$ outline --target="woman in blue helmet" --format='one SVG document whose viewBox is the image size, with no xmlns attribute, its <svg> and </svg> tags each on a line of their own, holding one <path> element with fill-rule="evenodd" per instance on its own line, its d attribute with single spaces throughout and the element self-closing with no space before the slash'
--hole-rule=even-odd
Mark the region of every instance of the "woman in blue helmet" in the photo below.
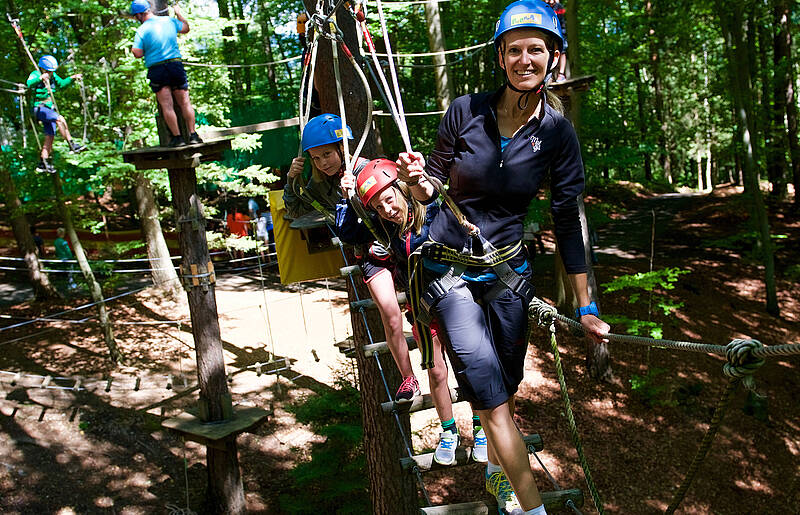
<svg viewBox="0 0 800 515">
<path fill-rule="evenodd" d="M 323 114 L 310 119 L 303 130 L 301 141 L 302 149 L 311 157 L 311 177 L 307 182 L 302 176 L 306 158 L 298 157 L 293 160 L 289 170 L 283 197 L 288 217 L 295 218 L 314 209 L 327 212 L 335 217 L 338 204 L 342 210 L 345 202 L 340 182 L 345 170 L 343 135 L 350 139 L 354 138 L 349 126 L 343 133 L 341 117 L 333 114 Z M 395 401 L 408 402 L 420 394 L 418 382 L 413 373 L 402 325 L 402 315 L 397 300 L 391 272 L 387 268 L 390 258 L 389 251 L 377 242 L 373 242 L 357 253 L 364 280 L 379 310 L 389 347 L 403 379 L 395 397 Z M 358 243 L 348 239 L 347 234 L 355 229 L 347 224 L 336 228 L 340 237 L 349 243 Z M 357 176 L 367 163 L 368 159 L 360 158 L 354 164 L 353 174 Z"/>
<path fill-rule="evenodd" d="M 48 159 L 52 153 L 52 146 L 57 129 L 68 143 L 71 151 L 76 153 L 82 151 L 85 147 L 73 141 L 66 120 L 56 112 L 52 101 L 51 94 L 72 84 L 73 81 L 82 77 L 80 74 L 75 74 L 65 79 L 55 73 L 58 67 L 57 59 L 51 55 L 43 55 L 38 62 L 39 70 L 32 71 L 27 80 L 27 87 L 33 91 L 33 112 L 36 119 L 42 123 L 45 136 L 41 151 L 41 159 L 36 168 L 43 171 L 53 171 Z"/>
<path fill-rule="evenodd" d="M 592 341 L 602 341 L 609 329 L 590 300 L 577 200 L 584 187 L 584 174 L 578 141 L 572 126 L 560 111 L 560 103 L 548 99 L 545 81 L 557 63 L 564 44 L 556 13 L 541 0 L 519 0 L 509 5 L 498 20 L 494 41 L 499 64 L 505 74 L 506 84 L 496 92 L 467 95 L 454 100 L 440 124 L 436 146 L 426 163 L 422 155 L 415 152 L 400 154 L 398 174 L 419 201 L 428 202 L 436 198 L 436 190 L 421 175 L 423 170 L 449 185 L 449 193 L 468 220 L 479 228 L 481 235 L 469 234 L 446 205 L 431 224 L 421 272 L 430 285 L 422 297 L 438 325 L 438 336 L 443 340 L 461 390 L 478 413 L 489 442 L 489 461 L 486 473 L 486 487 L 497 499 L 500 513 L 545 513 L 529 464 L 526 448 L 512 417 L 514 395 L 523 377 L 528 322 L 527 307 L 533 292 L 528 282 L 532 272 L 521 245 L 524 215 L 543 181 L 549 174 L 554 230 L 567 273 L 580 305 L 577 315 Z M 483 255 L 482 237 L 498 250 L 497 255 Z"/>
</svg>

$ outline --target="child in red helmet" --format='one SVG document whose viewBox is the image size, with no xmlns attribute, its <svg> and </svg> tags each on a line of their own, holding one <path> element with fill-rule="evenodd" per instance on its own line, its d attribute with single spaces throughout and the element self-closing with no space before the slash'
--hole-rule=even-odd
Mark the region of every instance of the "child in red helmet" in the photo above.
<svg viewBox="0 0 800 515">
<path fill-rule="evenodd" d="M 376 159 L 367 163 L 354 182 L 351 177 L 343 178 L 342 183 L 343 188 L 355 187 L 361 203 L 378 214 L 381 225 L 390 236 L 389 242 L 394 259 L 392 271 L 396 286 L 407 291 L 410 287 L 409 259 L 428 237 L 428 229 L 439 211 L 438 204 L 424 205 L 412 197 L 408 185 L 397 181 L 397 164 L 387 159 Z M 422 357 L 422 368 L 427 370 L 432 398 L 442 426 L 439 442 L 434 452 L 434 461 L 443 465 L 455 464 L 456 451 L 460 439 L 454 418 L 448 384 L 448 370 L 441 344 L 436 336 L 435 326 L 429 329 L 412 316 L 411 320 Z M 478 417 L 473 416 L 473 432 L 474 444 L 471 456 L 475 461 L 483 462 L 487 461 L 487 441 Z M 349 209 L 344 218 L 344 223 L 354 223 L 358 216 L 354 209 Z"/>
</svg>

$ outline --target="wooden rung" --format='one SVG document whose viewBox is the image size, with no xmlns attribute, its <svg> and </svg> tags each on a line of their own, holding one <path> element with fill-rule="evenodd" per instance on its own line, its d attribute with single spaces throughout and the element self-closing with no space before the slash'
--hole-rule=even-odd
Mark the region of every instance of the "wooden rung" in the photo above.
<svg viewBox="0 0 800 515">
<path fill-rule="evenodd" d="M 364 346 L 363 349 L 365 356 L 371 357 L 374 353 L 382 353 L 389 352 L 388 344 L 385 342 L 377 342 L 379 343 L 369 344 Z M 408 345 L 408 350 L 413 350 L 417 348 L 417 343 L 413 336 L 407 336 L 406 341 Z"/>
<path fill-rule="evenodd" d="M 380 404 L 384 413 L 390 413 L 395 409 L 401 413 L 408 413 L 420 411 L 435 407 L 430 393 L 425 395 L 414 397 L 411 402 L 403 403 L 397 403 L 393 401 L 388 401 Z M 451 401 L 454 403 L 459 402 L 464 400 L 461 394 L 461 390 L 458 388 L 452 389 L 451 387 L 450 392 Z"/>
<path fill-rule="evenodd" d="M 106 383 L 105 392 L 110 392 L 112 383 L 113 381 L 113 377 L 109 376 Z"/>
<path fill-rule="evenodd" d="M 222 440 L 230 436 L 251 431 L 266 420 L 269 415 L 268 411 L 258 407 L 234 406 L 233 411 L 233 416 L 226 420 L 207 423 L 190 413 L 184 412 L 176 417 L 164 420 L 161 425 L 182 435 L 185 439 L 193 441 L 209 446 L 225 450 L 225 446 Z"/>
<path fill-rule="evenodd" d="M 351 310 L 358 310 L 362 308 L 367 309 L 372 309 L 376 308 L 374 301 L 370 298 L 356 301 L 350 303 Z M 398 304 L 403 305 L 407 303 L 407 298 L 405 292 L 400 292 L 397 296 Z"/>
<path fill-rule="evenodd" d="M 138 391 L 140 389 L 141 383 L 141 379 L 138 375 L 135 380 L 134 391 Z"/>
<path fill-rule="evenodd" d="M 165 387 L 168 391 L 169 390 L 173 389 L 173 378 L 172 374 L 168 374 L 167 377 L 167 382 Z"/>
<path fill-rule="evenodd" d="M 76 377 L 75 382 L 75 383 L 72 389 L 75 391 L 79 391 L 81 388 L 82 383 L 83 379 L 80 377 Z"/>
<path fill-rule="evenodd" d="M 47 388 L 51 382 L 53 378 L 53 376 L 47 375 L 43 380 L 40 386 L 40 388 Z"/>
<path fill-rule="evenodd" d="M 413 470 L 415 465 L 422 473 L 438 470 L 446 469 L 452 467 L 467 465 L 474 462 L 470 460 L 472 448 L 459 446 L 456 451 L 456 463 L 452 465 L 446 466 L 440 465 L 433 460 L 434 453 L 432 452 L 411 457 L 405 457 L 400 459 L 401 467 L 405 470 Z M 531 447 L 537 451 L 543 450 L 543 443 L 541 437 L 537 434 L 524 436 L 523 439 L 530 452 Z"/>
<path fill-rule="evenodd" d="M 357 265 L 353 265 L 340 268 L 340 275 L 342 276 L 357 275 L 361 275 L 362 273 L 361 267 Z"/>
<path fill-rule="evenodd" d="M 497 513 L 497 506 L 496 502 L 493 498 L 492 500 L 420 508 L 420 513 L 427 515 L 492 515 Z M 568 501 L 572 501 L 575 507 L 579 508 L 583 506 L 584 500 L 583 492 L 578 489 L 540 492 L 546 510 L 551 511 L 566 509 Z"/>
</svg>

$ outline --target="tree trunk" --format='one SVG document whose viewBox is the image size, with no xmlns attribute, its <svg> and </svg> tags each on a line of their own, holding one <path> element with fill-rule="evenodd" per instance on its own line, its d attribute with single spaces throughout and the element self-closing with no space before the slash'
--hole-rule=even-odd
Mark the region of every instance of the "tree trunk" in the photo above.
<svg viewBox="0 0 800 515">
<path fill-rule="evenodd" d="M 433 56 L 434 71 L 436 87 L 436 93 L 437 105 L 439 110 L 446 110 L 453 99 L 454 95 L 452 86 L 449 75 L 449 69 L 447 65 L 446 55 L 441 54 Z M 424 4 L 425 17 L 427 22 L 427 26 L 429 46 L 431 52 L 442 52 L 446 50 L 444 36 L 442 31 L 439 7 L 437 0 L 431 0 Z"/>
<path fill-rule="evenodd" d="M 659 150 L 659 161 L 666 180 L 669 185 L 673 184 L 672 162 L 668 142 L 668 135 L 669 127 L 667 114 L 665 109 L 664 92 L 661 76 L 659 43 L 655 28 L 656 11 L 655 0 L 648 0 L 645 7 L 645 11 L 649 22 L 649 36 L 650 66 L 654 96 L 654 106 L 656 119 L 659 129 L 657 139 Z"/>
<path fill-rule="evenodd" d="M 648 140 L 648 121 L 645 112 L 645 105 L 646 101 L 642 85 L 640 65 L 634 62 L 633 67 L 636 81 L 637 103 L 638 115 L 637 122 L 640 138 L 640 153 L 643 155 L 645 180 L 651 183 L 653 179 L 652 172 L 651 153 L 646 147 Z"/>
<path fill-rule="evenodd" d="M 357 349 L 356 355 L 362 411 L 362 423 L 364 431 L 364 446 L 369 475 L 371 504 L 375 515 L 409 515 L 418 513 L 416 487 L 412 473 L 401 469 L 399 458 L 406 456 L 405 445 L 411 446 L 411 442 L 403 442 L 403 434 L 410 438 L 410 419 L 408 415 L 399 415 L 403 433 L 398 428 L 395 418 L 382 412 L 380 404 L 387 400 L 386 391 L 374 358 L 363 355 L 363 345 L 371 343 L 365 328 L 365 320 L 375 341 L 386 340 L 378 310 L 365 311 L 363 317 L 360 311 L 350 310 L 354 341 Z M 399 386 L 402 378 L 390 354 L 384 352 L 380 357 L 380 364 L 391 392 Z M 370 294 L 362 281 L 347 281 L 349 301 L 368 298 Z M 355 262 L 352 252 L 348 252 L 348 262 Z"/>
<path fill-rule="evenodd" d="M 385 389 L 374 359 L 367 359 L 358 351 L 357 356 L 364 431 L 364 444 L 373 513 L 377 515 L 410 515 L 418 512 L 417 492 L 413 475 L 401 471 L 399 459 L 407 455 L 405 445 L 393 417 L 385 415 L 380 407 L 380 401 L 386 401 Z M 363 132 L 367 106 L 362 86 L 340 48 L 339 52 L 344 100 L 348 123 L 353 131 L 356 142 Z M 322 40 L 319 47 L 314 80 L 315 86 L 318 90 L 321 108 L 323 113 L 335 113 L 339 111 L 330 42 Z M 358 51 L 355 22 L 349 14 L 339 10 L 336 16 L 337 24 L 343 32 L 345 43 L 355 55 Z M 396 388 L 400 382 L 400 375 L 390 356 L 384 354 L 381 358 L 382 368 L 390 388 Z M 361 314 L 351 311 L 354 338 L 358 348 L 368 341 Z M 382 325 L 377 312 L 367 313 L 367 321 L 372 335 L 382 334 Z M 368 156 L 376 155 L 374 138 L 370 137 L 365 144 L 363 155 Z M 360 299 L 369 298 L 369 294 L 360 281 L 356 281 Z M 400 418 L 406 436 L 410 435 L 408 415 Z M 312 0 L 305 0 L 306 9 L 311 13 L 316 12 Z M 348 282 L 349 301 L 355 301 L 352 285 Z"/>
<path fill-rule="evenodd" d="M 170 257 L 170 252 L 165 241 L 159 218 L 159 211 L 151 183 L 143 172 L 137 171 L 134 175 L 135 186 L 134 190 L 137 203 L 137 210 L 140 222 L 142 235 L 145 239 L 150 266 L 152 270 L 151 274 L 154 284 L 162 289 L 170 295 L 175 295 L 180 289 L 178 278 Z"/>
<path fill-rule="evenodd" d="M 0 190 L 3 194 L 10 213 L 10 221 L 20 254 L 28 271 L 28 276 L 37 301 L 44 301 L 59 298 L 59 294 L 50 282 L 47 273 L 42 271 L 42 267 L 26 216 L 15 185 L 8 169 L 0 166 Z"/>
<path fill-rule="evenodd" d="M 229 68 L 231 84 L 233 88 L 234 96 L 240 99 L 244 97 L 244 92 L 242 80 L 241 68 Z M 223 44 L 225 57 L 230 57 L 236 55 L 236 45 L 233 41 L 233 27 L 227 26 L 221 30 L 224 38 Z M 218 8 L 220 17 L 227 20 L 231 19 L 230 9 L 227 0 L 217 0 Z"/>
<path fill-rule="evenodd" d="M 783 141 L 784 147 L 790 150 L 795 207 L 800 206 L 800 142 L 798 142 L 798 135 L 796 95 L 794 88 L 794 70 L 792 58 L 792 43 L 789 22 L 791 18 L 793 3 L 788 0 L 777 0 L 774 7 L 775 19 L 775 42 L 774 46 L 775 62 L 775 101 L 776 105 L 780 102 L 785 110 L 787 125 Z M 782 123 L 784 113 L 780 113 L 780 119 Z M 777 120 L 779 116 L 776 112 L 773 119 Z"/>
<path fill-rule="evenodd" d="M 787 0 L 775 0 L 775 4 L 772 8 L 774 17 L 773 47 L 773 69 L 772 92 L 773 102 L 767 107 L 770 112 L 769 137 L 767 149 L 767 174 L 772 185 L 771 196 L 776 199 L 785 199 L 788 192 L 786 177 L 787 169 L 786 151 L 789 146 L 784 118 L 786 113 L 787 92 L 791 78 L 789 56 L 791 52 L 789 47 L 790 41 L 788 37 L 789 31 L 787 13 Z M 769 28 L 765 27 L 764 32 L 768 33 Z"/>
<path fill-rule="evenodd" d="M 733 94 L 736 107 L 738 122 L 742 129 L 743 163 L 744 182 L 750 186 L 751 213 L 760 237 L 760 249 L 765 270 L 766 302 L 766 311 L 774 316 L 779 316 L 774 269 L 774 252 L 771 240 L 769 222 L 761 191 L 758 184 L 758 170 L 751 138 L 753 121 L 752 90 L 750 79 L 750 70 L 747 53 L 742 50 L 746 46 L 743 27 L 744 21 L 742 5 L 733 1 L 731 5 L 725 5 L 724 0 L 716 0 L 722 32 L 724 37 Z"/>
<path fill-rule="evenodd" d="M 95 278 L 90 266 L 85 252 L 75 230 L 70 209 L 66 204 L 63 193 L 60 177 L 58 173 L 53 173 L 53 181 L 57 205 L 64 223 L 65 229 L 80 269 L 88 286 L 92 300 L 98 307 L 100 321 L 106 345 L 109 351 L 109 358 L 115 364 L 119 363 L 123 357 L 114 339 L 113 331 L 106 307 L 101 288 Z"/>
<path fill-rule="evenodd" d="M 261 27 L 265 53 L 265 57 L 269 63 L 274 60 L 274 54 L 272 49 L 271 36 L 272 31 L 267 13 L 261 13 Z M 267 77 L 273 94 L 277 93 L 278 89 L 277 80 L 274 66 L 267 66 Z"/>
<path fill-rule="evenodd" d="M 195 168 L 168 169 L 174 208 L 179 227 L 179 238 L 182 260 L 182 275 L 199 275 L 198 285 L 190 285 L 186 290 L 196 351 L 197 370 L 200 389 L 200 418 L 210 422 L 223 420 L 230 417 L 231 399 L 227 384 L 213 278 L 208 268 L 210 261 L 202 206 L 197 195 L 197 185 Z M 206 447 L 208 480 L 206 502 L 208 512 L 219 514 L 244 514 L 246 506 L 239 466 L 237 446 L 235 436 L 224 440 L 225 450 L 210 446 Z"/>
</svg>

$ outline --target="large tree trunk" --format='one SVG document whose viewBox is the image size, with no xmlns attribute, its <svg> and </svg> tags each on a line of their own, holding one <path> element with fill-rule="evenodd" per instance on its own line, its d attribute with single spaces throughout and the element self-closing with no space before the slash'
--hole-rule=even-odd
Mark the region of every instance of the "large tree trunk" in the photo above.
<svg viewBox="0 0 800 515">
<path fill-rule="evenodd" d="M 454 95 L 448 69 L 446 55 L 441 54 L 433 56 L 434 71 L 435 77 L 437 105 L 439 110 L 446 110 L 453 99 Z M 429 47 L 431 52 L 443 52 L 446 50 L 444 36 L 442 30 L 438 1 L 431 0 L 424 4 L 424 8 L 427 25 Z"/>
<path fill-rule="evenodd" d="M 784 119 L 786 112 L 786 99 L 790 75 L 790 63 L 789 58 L 790 52 L 788 35 L 789 31 L 785 5 L 781 8 L 780 3 L 786 4 L 788 0 L 775 0 L 773 15 L 774 26 L 772 39 L 773 57 L 772 104 L 763 103 L 769 111 L 769 138 L 767 142 L 767 172 L 771 185 L 771 196 L 776 199 L 784 199 L 788 192 L 786 177 L 787 169 L 786 151 L 789 145 Z M 768 24 L 762 30 L 765 39 L 769 34 Z M 762 49 L 766 48 L 767 42 L 764 38 Z M 765 90 L 769 87 L 765 84 Z"/>
<path fill-rule="evenodd" d="M 761 191 L 758 184 L 758 169 L 751 137 L 753 121 L 752 90 L 750 79 L 750 68 L 747 54 L 744 50 L 746 44 L 743 29 L 744 20 L 742 4 L 734 2 L 727 6 L 724 0 L 716 0 L 722 32 L 724 37 L 733 94 L 737 115 L 737 120 L 742 130 L 743 161 L 744 183 L 749 185 L 751 204 L 751 214 L 760 236 L 760 248 L 765 269 L 766 309 L 770 314 L 779 315 L 774 272 L 774 252 L 771 240 L 769 222 Z"/>
<path fill-rule="evenodd" d="M 357 359 L 362 407 L 362 419 L 364 430 L 364 448 L 366 456 L 372 511 L 375 515 L 410 515 L 418 512 L 416 486 L 412 475 L 401 470 L 399 459 L 407 455 L 403 439 L 393 417 L 388 416 L 381 411 L 380 402 L 387 400 L 379 370 L 373 360 L 368 360 L 359 351 Z M 339 59 L 347 120 L 357 141 L 363 133 L 367 107 L 363 87 L 340 48 Z M 315 71 L 314 84 L 318 91 L 322 113 L 339 113 L 336 85 L 332 63 L 331 44 L 324 38 L 320 43 Z M 355 23 L 352 17 L 341 9 L 336 14 L 337 24 L 343 32 L 344 41 L 354 54 L 358 52 Z M 381 358 L 382 368 L 390 388 L 396 388 L 400 383 L 401 377 L 390 356 L 384 354 Z M 360 313 L 351 311 L 354 339 L 358 347 L 368 342 L 365 328 Z M 369 313 L 366 318 L 372 335 L 382 335 L 382 326 L 378 313 Z M 375 139 L 370 136 L 361 155 L 368 156 L 375 155 Z M 399 417 L 405 434 L 410 435 L 408 415 Z M 304 0 L 307 9 L 311 14 L 316 10 L 313 0 Z M 358 280 L 360 298 L 368 298 L 369 294 Z M 352 286 L 348 283 L 349 301 L 356 301 Z"/>
<path fill-rule="evenodd" d="M 182 275 L 204 276 L 197 278 L 198 285 L 191 284 L 186 287 L 196 354 L 199 389 L 200 418 L 207 422 L 220 421 L 230 417 L 231 399 L 227 383 L 216 301 L 214 279 L 206 237 L 203 209 L 197 194 L 197 182 L 195 168 L 177 168 L 168 170 L 175 214 L 179 225 L 179 240 L 182 258 Z M 246 510 L 244 491 L 239 468 L 236 437 L 229 437 L 220 441 L 224 448 L 211 445 L 206 447 L 208 481 L 207 485 L 205 513 L 235 515 L 244 514 Z"/>
<path fill-rule="evenodd" d="M 59 174 L 55 173 L 53 177 L 53 181 L 57 205 L 63 221 L 65 229 L 80 269 L 88 286 L 92 300 L 98 307 L 100 322 L 106 345 L 109 351 L 109 358 L 115 364 L 119 363 L 123 357 L 114 339 L 113 332 L 101 289 L 95 278 L 75 229 L 70 208 L 66 205 Z"/>
<path fill-rule="evenodd" d="M 25 216 L 21 201 L 19 199 L 16 187 L 8 169 L 0 166 L 0 189 L 3 194 L 10 213 L 10 221 L 20 254 L 23 259 L 28 270 L 28 276 L 37 301 L 43 301 L 60 297 L 58 293 L 50 282 L 47 274 L 43 271 L 30 230 L 30 226 Z"/>
<path fill-rule="evenodd" d="M 152 270 L 151 275 L 155 285 L 171 295 L 176 294 L 180 289 L 178 277 L 170 257 L 170 252 L 165 241 L 159 218 L 159 211 L 151 183 L 144 173 L 137 171 L 134 175 L 135 186 L 134 190 L 137 203 L 137 210 L 140 222 L 142 235 L 145 239 L 150 266 Z"/>
</svg>

